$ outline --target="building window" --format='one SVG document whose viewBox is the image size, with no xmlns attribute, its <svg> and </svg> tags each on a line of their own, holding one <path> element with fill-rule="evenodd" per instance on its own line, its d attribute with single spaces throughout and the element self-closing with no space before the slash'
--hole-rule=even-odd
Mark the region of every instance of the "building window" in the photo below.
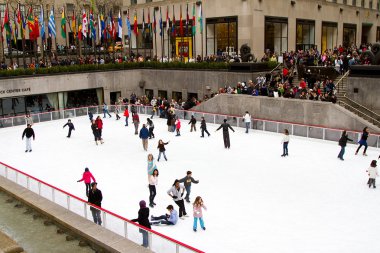
<svg viewBox="0 0 380 253">
<path fill-rule="evenodd" d="M 132 37 L 130 42 L 132 47 L 132 49 L 153 49 L 153 38 L 154 34 L 150 34 L 149 31 L 149 29 L 147 25 L 145 27 L 143 31 L 142 26 L 143 25 L 138 25 L 138 32 L 137 39 L 136 41 L 136 36 L 132 31 L 131 35 Z M 156 36 L 158 37 L 157 40 L 160 40 L 159 32 L 158 30 L 158 34 Z M 133 24 L 131 24 L 131 28 L 133 29 Z M 139 52 L 140 54 L 142 53 L 140 52 Z"/>
<path fill-rule="evenodd" d="M 356 45 L 356 25 L 354 24 L 344 24 L 343 27 L 343 46 L 345 47 L 349 47 L 353 45 Z"/>
<path fill-rule="evenodd" d="M 236 54 L 238 45 L 237 44 L 238 39 L 237 26 L 237 17 L 222 17 L 220 18 L 214 18 L 206 19 L 206 49 L 207 55 L 228 55 L 233 56 Z"/>
<path fill-rule="evenodd" d="M 357 6 L 356 0 L 352 0 L 352 4 L 353 6 Z"/>
<path fill-rule="evenodd" d="M 365 0 L 361 0 L 361 7 L 363 7 L 364 9 L 365 5 Z"/>
<path fill-rule="evenodd" d="M 380 42 L 380 27 L 377 27 L 376 37 L 376 41 L 379 42 Z"/>
<path fill-rule="evenodd" d="M 152 2 L 152 0 L 146 0 L 146 3 L 148 3 Z"/>
<path fill-rule="evenodd" d="M 315 45 L 315 23 L 314 21 L 306 20 L 297 20 L 296 29 L 296 49 L 299 50 L 307 50 L 314 47 Z"/>
<path fill-rule="evenodd" d="M 322 52 L 326 51 L 324 50 L 332 49 L 337 46 L 337 42 L 338 32 L 337 23 L 323 22 L 322 25 L 322 39 L 321 43 L 322 47 Z"/>
<path fill-rule="evenodd" d="M 369 0 L 369 8 L 372 9 L 373 7 L 373 0 Z"/>
<path fill-rule="evenodd" d="M 273 53 L 275 53 L 279 54 L 283 52 L 288 50 L 288 22 L 287 18 L 267 17 L 265 19 L 265 50 L 269 50 Z"/>
<path fill-rule="evenodd" d="M 347 0 L 343 0 L 343 4 L 347 5 L 345 4 L 347 4 Z"/>
<path fill-rule="evenodd" d="M 131 0 L 131 5 L 136 5 L 137 4 L 137 0 Z"/>
<path fill-rule="evenodd" d="M 74 4 L 67 3 L 66 6 L 66 10 L 64 11 L 66 11 L 65 15 L 72 15 L 74 11 Z"/>
</svg>

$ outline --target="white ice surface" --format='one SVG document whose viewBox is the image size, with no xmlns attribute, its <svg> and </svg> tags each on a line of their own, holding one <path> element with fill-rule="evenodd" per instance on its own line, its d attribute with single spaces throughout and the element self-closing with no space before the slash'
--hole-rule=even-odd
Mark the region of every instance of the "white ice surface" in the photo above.
<svg viewBox="0 0 380 253">
<path fill-rule="evenodd" d="M 190 217 L 179 221 L 177 225 L 154 227 L 159 232 L 207 252 L 227 252 L 292 253 L 319 252 L 323 253 L 380 252 L 379 236 L 380 226 L 380 189 L 368 189 L 366 172 L 371 160 L 377 158 L 380 150 L 369 147 L 368 157 L 354 156 L 356 145 L 348 145 L 344 163 L 337 158 L 339 147 L 337 143 L 291 136 L 289 147 L 289 157 L 282 158 L 281 135 L 255 130 L 246 135 L 243 128 L 236 129 L 236 133 L 231 133 L 231 150 L 224 149 L 221 130 L 215 134 L 216 125 L 207 124 L 212 137 L 200 138 L 200 131 L 190 133 L 189 121 L 182 121 L 181 138 L 167 131 L 166 120 L 154 118 L 156 139 L 149 140 L 149 152 L 143 151 L 140 139 L 134 135 L 133 126 L 125 127 L 123 120 L 116 121 L 114 116 L 104 120 L 103 136 L 105 143 L 96 147 L 87 117 L 73 118 L 76 129 L 70 140 L 66 138 L 67 128 L 61 129 L 66 120 L 35 124 L 36 140 L 32 143 L 33 153 L 24 153 L 25 145 L 21 138 L 24 126 L 0 129 L 0 160 L 25 172 L 80 197 L 85 198 L 84 184 L 75 182 L 81 177 L 85 167 L 89 167 L 98 182 L 104 196 L 103 207 L 129 219 L 136 218 L 141 198 L 148 201 L 146 166 L 147 154 L 151 152 L 157 157 L 157 143 L 160 138 L 171 143 L 166 146 L 168 162 L 162 161 L 157 163 L 160 174 L 156 200 L 157 205 L 150 214 L 160 215 L 166 212 L 165 207 L 170 204 L 179 209 L 166 193 L 175 179 L 185 176 L 187 170 L 193 171 L 193 177 L 200 180 L 200 184 L 192 184 L 191 200 L 200 194 L 209 210 L 204 211 L 205 231 L 192 232 L 192 206 L 186 203 L 186 209 Z M 142 122 L 146 121 L 146 115 L 140 115 Z"/>
</svg>

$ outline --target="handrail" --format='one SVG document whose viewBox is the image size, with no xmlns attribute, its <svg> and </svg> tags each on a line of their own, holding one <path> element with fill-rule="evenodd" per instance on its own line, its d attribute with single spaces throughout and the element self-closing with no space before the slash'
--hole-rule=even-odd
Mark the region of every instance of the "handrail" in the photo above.
<svg viewBox="0 0 380 253">
<path fill-rule="evenodd" d="M 344 79 L 347 78 L 348 74 L 349 76 L 350 70 L 349 70 L 337 81 L 336 86 L 338 87 L 338 91 L 339 93 L 340 85 L 338 85 L 342 82 L 343 82 Z"/>
<path fill-rule="evenodd" d="M 370 120 L 375 121 L 380 125 L 380 121 L 379 121 L 376 119 L 366 114 L 354 107 L 342 101 L 338 101 L 338 102 L 343 104 L 347 106 L 356 111 L 362 115 L 364 115 L 364 116 L 369 118 Z"/>
<path fill-rule="evenodd" d="M 279 63 L 276 67 L 269 72 L 271 74 L 277 69 L 279 69 L 277 68 L 283 64 L 281 63 Z"/>
<path fill-rule="evenodd" d="M 353 103 L 359 107 L 360 107 L 366 110 L 372 114 L 380 118 L 380 115 L 374 112 L 368 108 L 363 105 L 360 104 L 353 100 L 349 98 L 345 95 L 344 94 L 344 98 Z"/>
<path fill-rule="evenodd" d="M 185 248 L 194 252 L 200 253 L 204 253 L 204 252 L 170 237 L 162 234 L 156 231 L 152 230 L 133 222 L 126 218 L 112 212 L 104 208 L 103 208 L 93 205 L 85 200 L 61 189 L 46 182 L 24 172 L 11 166 L 0 161 L 0 164 L 12 170 L 36 181 L 53 189 L 73 198 L 76 199 L 84 204 L 86 204 L 93 207 L 122 220 L 130 224 L 138 227 L 158 236 L 179 245 Z"/>
</svg>

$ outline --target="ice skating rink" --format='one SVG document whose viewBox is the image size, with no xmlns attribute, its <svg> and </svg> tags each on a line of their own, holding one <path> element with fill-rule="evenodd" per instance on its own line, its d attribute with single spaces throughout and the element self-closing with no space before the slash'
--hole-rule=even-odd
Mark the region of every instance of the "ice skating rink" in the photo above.
<svg viewBox="0 0 380 253">
<path fill-rule="evenodd" d="M 160 172 L 156 200 L 157 206 L 150 210 L 150 214 L 159 215 L 166 213 L 166 205 L 171 204 L 178 210 L 176 204 L 166 193 L 175 179 L 184 177 L 187 170 L 192 170 L 194 179 L 199 179 L 201 183 L 192 185 L 191 199 L 201 195 L 208 209 L 204 213 L 206 232 L 200 229 L 195 233 L 192 229 L 192 205 L 185 203 L 189 217 L 173 226 L 152 227 L 157 231 L 204 251 L 214 253 L 248 252 L 265 253 L 309 253 L 313 252 L 330 253 L 347 253 L 380 252 L 379 236 L 380 222 L 380 189 L 368 189 L 366 171 L 371 161 L 379 156 L 379 149 L 369 147 L 367 157 L 354 155 L 356 145 L 348 144 L 344 163 L 336 158 L 340 149 L 337 143 L 291 136 L 289 147 L 289 157 L 282 158 L 281 134 L 256 131 L 245 134 L 243 128 L 235 128 L 235 133 L 230 132 L 231 150 L 224 149 L 221 130 L 215 133 L 216 125 L 207 124 L 212 137 L 200 138 L 199 121 L 196 132 L 191 132 L 187 121 L 182 121 L 181 137 L 167 131 L 166 120 L 154 118 L 156 139 L 149 140 L 148 152 L 143 151 L 141 140 L 136 136 L 132 125 L 125 127 L 123 118 L 117 122 L 114 117 L 104 119 L 103 135 L 105 144 L 95 146 L 89 120 L 85 117 L 71 119 L 76 128 L 71 139 L 66 138 L 68 128 L 62 129 L 67 120 L 35 124 L 36 141 L 32 142 L 33 152 L 25 154 L 25 142 L 20 139 L 25 126 L 0 129 L 0 161 L 6 163 L 75 195 L 85 199 L 85 185 L 76 182 L 82 175 L 84 168 L 88 167 L 98 181 L 98 187 L 103 193 L 103 207 L 129 219 L 137 218 L 140 200 L 148 201 L 147 154 L 152 152 L 156 159 L 158 154 L 157 145 L 159 139 L 171 142 L 166 146 L 168 162 L 162 160 L 156 163 Z M 146 122 L 146 115 L 140 115 L 141 122 Z"/>
</svg>

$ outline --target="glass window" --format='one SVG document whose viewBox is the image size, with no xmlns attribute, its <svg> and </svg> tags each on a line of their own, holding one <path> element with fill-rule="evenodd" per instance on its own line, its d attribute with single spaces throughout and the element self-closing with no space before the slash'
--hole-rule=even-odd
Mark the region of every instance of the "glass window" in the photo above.
<svg viewBox="0 0 380 253">
<path fill-rule="evenodd" d="M 220 18 L 212 18 L 206 20 L 206 49 L 207 55 L 226 55 L 234 56 L 238 50 L 237 39 L 238 34 L 237 31 L 237 17 L 222 17 Z"/>
<path fill-rule="evenodd" d="M 352 0 L 352 4 L 353 6 L 357 6 L 356 0 Z"/>
<path fill-rule="evenodd" d="M 380 42 L 380 27 L 377 27 L 376 40 L 378 42 Z"/>
<path fill-rule="evenodd" d="M 364 9 L 365 5 L 365 0 L 362 0 L 361 3 L 361 7 L 363 7 Z"/>
<path fill-rule="evenodd" d="M 356 25 L 346 24 L 344 24 L 343 27 L 343 45 L 344 47 L 348 47 L 356 44 Z"/>
<path fill-rule="evenodd" d="M 373 7 L 373 0 L 369 0 L 369 8 L 372 9 Z"/>
<path fill-rule="evenodd" d="M 343 0 L 343 4 L 347 4 L 347 0 Z"/>
<path fill-rule="evenodd" d="M 265 50 L 269 50 L 273 53 L 275 53 L 279 54 L 288 50 L 288 28 L 287 19 L 279 18 L 280 19 L 272 18 L 266 18 L 265 27 Z"/>
<path fill-rule="evenodd" d="M 66 6 L 66 11 L 65 9 L 66 13 L 64 14 L 68 15 L 71 15 L 73 13 L 74 9 L 74 4 L 67 3 Z"/>
<path fill-rule="evenodd" d="M 143 25 L 138 25 L 138 29 L 137 42 L 136 40 L 136 36 L 133 32 L 131 33 L 132 37 L 130 42 L 132 46 L 133 49 L 153 49 L 153 38 L 154 34 L 150 34 L 149 31 L 149 29 L 147 25 L 145 27 L 143 31 L 142 26 Z M 160 37 L 159 32 L 158 30 L 157 39 L 158 40 L 160 40 Z M 131 24 L 131 28 L 133 29 L 133 24 Z M 128 41 L 124 42 L 127 43 L 127 42 Z"/>
<path fill-rule="evenodd" d="M 322 23 L 322 52 L 329 49 L 332 49 L 337 46 L 337 37 L 338 33 L 337 24 L 335 23 Z"/>
<path fill-rule="evenodd" d="M 136 5 L 137 4 L 137 0 L 131 0 L 131 5 Z"/>
<path fill-rule="evenodd" d="M 297 26 L 296 35 L 296 48 L 298 49 L 307 50 L 314 47 L 315 45 L 315 26 L 314 21 L 304 20 L 297 20 L 297 23 L 296 28 Z"/>
</svg>

